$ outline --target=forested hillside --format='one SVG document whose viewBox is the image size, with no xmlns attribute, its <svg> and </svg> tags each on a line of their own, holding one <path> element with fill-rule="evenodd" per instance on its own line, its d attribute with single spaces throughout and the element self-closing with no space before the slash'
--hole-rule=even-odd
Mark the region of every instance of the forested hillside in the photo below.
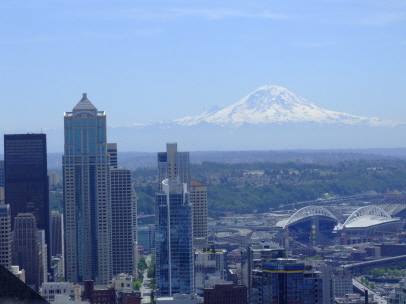
<svg viewBox="0 0 406 304">
<path fill-rule="evenodd" d="M 205 162 L 201 164 L 192 164 L 191 169 L 192 178 L 202 181 L 208 185 L 209 211 L 233 211 L 237 213 L 266 212 L 271 208 L 276 209 L 291 204 L 325 197 L 354 195 L 369 191 L 375 191 L 379 193 L 396 190 L 401 191 L 406 189 L 406 162 L 402 160 L 357 160 L 325 165 L 321 164 L 281 163 L 268 163 L 232 164 Z M 133 173 L 138 182 L 136 189 L 138 197 L 138 212 L 152 213 L 157 176 L 154 169 L 143 169 Z"/>
</svg>

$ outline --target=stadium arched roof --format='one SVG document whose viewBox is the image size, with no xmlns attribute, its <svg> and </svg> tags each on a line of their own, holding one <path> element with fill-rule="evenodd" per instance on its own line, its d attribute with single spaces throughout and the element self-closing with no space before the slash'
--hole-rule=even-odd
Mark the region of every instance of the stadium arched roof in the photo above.
<svg viewBox="0 0 406 304">
<path fill-rule="evenodd" d="M 365 218 L 377 217 L 382 218 L 383 221 L 392 219 L 390 215 L 386 211 L 379 207 L 372 205 L 368 205 L 370 206 L 366 206 L 359 208 L 352 213 L 347 219 L 344 223 L 343 226 L 347 226 L 350 224 Z"/>
<path fill-rule="evenodd" d="M 337 221 L 339 220 L 330 212 L 330 211 L 323 207 L 317 206 L 307 206 L 305 207 L 300 209 L 293 214 L 284 225 L 283 228 L 285 228 L 307 217 L 316 216 L 316 215 L 329 217 Z"/>
</svg>

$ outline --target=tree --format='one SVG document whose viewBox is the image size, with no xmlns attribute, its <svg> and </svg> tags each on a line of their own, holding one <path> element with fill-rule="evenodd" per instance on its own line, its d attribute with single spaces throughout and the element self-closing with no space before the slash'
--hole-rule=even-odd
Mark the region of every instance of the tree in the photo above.
<svg viewBox="0 0 406 304">
<path fill-rule="evenodd" d="M 146 261 L 145 256 L 141 256 L 138 264 L 138 268 L 140 272 L 144 272 L 145 268 L 146 270 L 148 266 L 147 265 Z"/>
<path fill-rule="evenodd" d="M 148 278 L 155 278 L 155 255 L 152 255 L 150 264 L 148 268 L 147 274 Z"/>
<path fill-rule="evenodd" d="M 140 279 L 138 279 L 134 281 L 133 284 L 133 288 L 138 291 L 140 290 L 142 285 L 142 280 Z"/>
</svg>

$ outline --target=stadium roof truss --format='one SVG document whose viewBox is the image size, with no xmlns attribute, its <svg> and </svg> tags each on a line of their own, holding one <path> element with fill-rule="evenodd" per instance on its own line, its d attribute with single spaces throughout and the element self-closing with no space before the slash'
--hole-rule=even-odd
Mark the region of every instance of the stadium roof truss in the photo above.
<svg viewBox="0 0 406 304">
<path fill-rule="evenodd" d="M 323 207 L 317 206 L 307 206 L 305 207 L 300 209 L 293 214 L 288 220 L 285 224 L 283 228 L 285 228 L 292 224 L 297 222 L 307 217 L 315 216 L 319 215 L 320 216 L 325 216 L 334 219 L 335 221 L 339 221 L 338 220 L 330 211 Z"/>
<path fill-rule="evenodd" d="M 375 216 L 387 218 L 391 219 L 392 217 L 389 215 L 390 214 L 381 208 L 373 205 L 368 205 L 370 206 L 366 206 L 359 208 L 352 213 L 347 219 L 344 223 L 343 226 L 345 226 L 352 222 L 353 222 L 361 218 L 367 218 L 365 217 Z"/>
</svg>

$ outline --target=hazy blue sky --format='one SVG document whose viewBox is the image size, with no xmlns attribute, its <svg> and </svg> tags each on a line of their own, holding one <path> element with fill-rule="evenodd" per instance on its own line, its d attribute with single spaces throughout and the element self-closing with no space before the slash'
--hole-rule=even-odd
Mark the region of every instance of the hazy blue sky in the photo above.
<svg viewBox="0 0 406 304">
<path fill-rule="evenodd" d="M 228 106 L 262 85 L 271 84 L 283 86 L 323 108 L 366 116 L 375 116 L 383 119 L 406 121 L 406 1 L 307 0 L 303 1 L 251 1 L 245 0 L 217 1 L 54 1 L 13 1 L 1 0 L 0 5 L 0 134 L 21 130 L 35 132 L 49 129 L 62 128 L 63 112 L 71 110 L 85 92 L 98 109 L 107 111 L 109 125 L 121 125 L 169 120 L 197 114 L 214 105 Z"/>
</svg>

